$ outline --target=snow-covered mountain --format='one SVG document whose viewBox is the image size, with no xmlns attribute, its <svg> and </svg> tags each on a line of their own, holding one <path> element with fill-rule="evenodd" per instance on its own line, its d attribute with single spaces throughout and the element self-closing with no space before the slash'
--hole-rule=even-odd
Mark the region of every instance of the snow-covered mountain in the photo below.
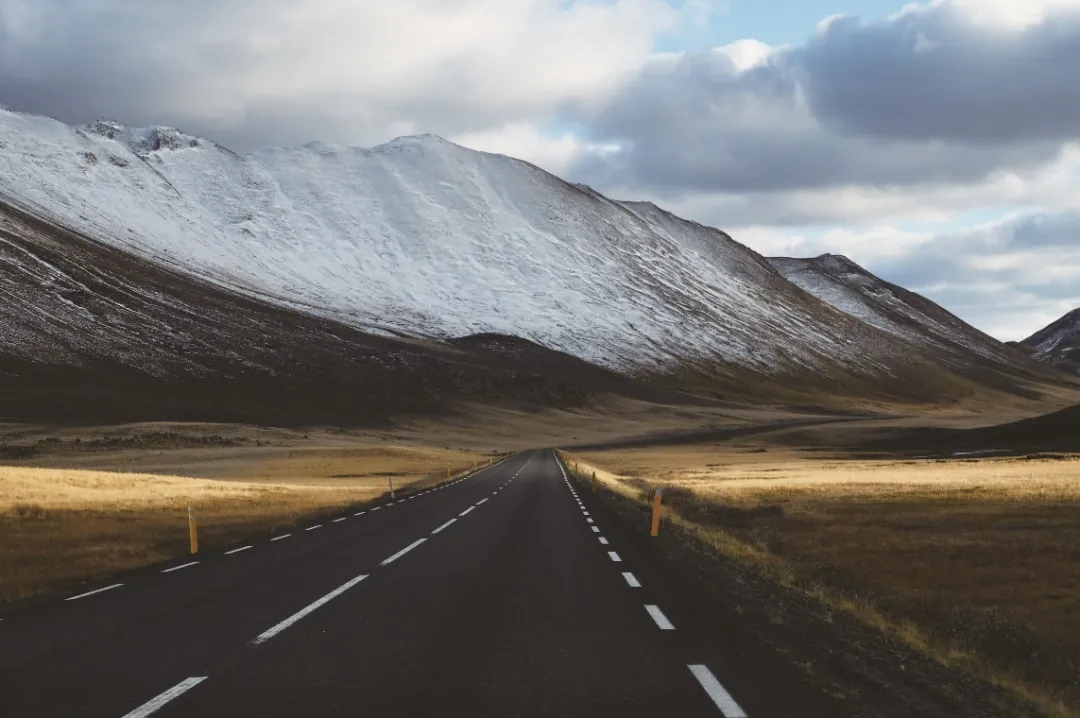
<svg viewBox="0 0 1080 718">
<path fill-rule="evenodd" d="M 0 196 L 94 239 L 234 289 L 368 330 L 444 338 L 487 332 L 516 335 L 612 368 L 661 368 L 675 361 L 730 363 L 766 372 L 839 364 L 880 373 L 891 363 L 890 348 L 871 349 L 860 339 L 874 335 L 839 312 L 828 312 L 794 289 L 760 257 L 719 231 L 676 218 L 650 205 L 618 203 L 511 158 L 468 150 L 433 136 L 403 138 L 369 150 L 317 144 L 239 156 L 208 141 L 165 128 L 131 129 L 107 121 L 76 129 L 46 118 L 0 112 Z"/>
<path fill-rule="evenodd" d="M 825 254 L 815 258 L 770 258 L 770 263 L 790 281 L 839 310 L 908 343 L 933 349 L 946 362 L 965 361 L 974 355 L 986 360 L 1008 364 L 1019 363 L 1020 355 L 1009 347 L 973 327 L 935 303 L 922 296 L 881 279 L 846 257 L 832 254 Z"/>
<path fill-rule="evenodd" d="M 317 143 L 241 156 L 204 139 L 161 127 L 134 129 L 109 121 L 75 128 L 50 119 L 0 110 L 0 209 L 7 204 L 8 246 L 0 241 L 0 266 L 34 291 L 0 300 L 0 355 L 77 366 L 92 361 L 118 362 L 161 375 L 212 373 L 232 356 L 235 365 L 281 371 L 280 359 L 265 359 L 267 306 L 287 312 L 294 342 L 298 317 L 339 324 L 352 332 L 426 342 L 483 334 L 514 336 L 627 374 L 718 380 L 747 391 L 755 380 L 860 392 L 880 381 L 899 391 L 951 384 L 941 371 L 962 371 L 969 358 L 1011 372 L 1020 360 L 999 344 L 923 299 L 858 271 L 815 260 L 766 260 L 718 230 L 683 220 L 650 204 L 613 201 L 584 186 L 571 185 L 523 161 L 465 149 L 434 136 L 402 138 L 369 150 Z M 258 306 L 236 350 L 225 327 L 230 314 L 215 303 L 214 328 L 182 324 L 204 310 L 197 299 L 201 285 Z M 55 270 L 69 242 L 82 243 L 86 267 Z M 190 284 L 163 295 L 148 265 Z M 110 293 L 74 270 L 112 277 L 123 287 Z M 188 363 L 184 338 L 198 335 L 201 360 Z M 94 269 L 98 261 L 110 266 L 137 259 L 137 270 Z M 220 362 L 209 361 L 214 330 L 221 334 Z"/>
<path fill-rule="evenodd" d="M 1075 309 L 1021 342 L 1021 345 L 1032 349 L 1037 359 L 1062 366 L 1080 368 L 1080 309 Z"/>
</svg>

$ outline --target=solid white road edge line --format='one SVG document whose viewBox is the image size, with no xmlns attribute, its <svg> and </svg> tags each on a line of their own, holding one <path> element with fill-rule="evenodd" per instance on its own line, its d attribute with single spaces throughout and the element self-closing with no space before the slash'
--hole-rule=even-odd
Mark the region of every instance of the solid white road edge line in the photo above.
<svg viewBox="0 0 1080 718">
<path fill-rule="evenodd" d="M 688 668 L 714 702 L 725 718 L 747 718 L 747 715 L 705 665 L 696 665 L 690 664 Z"/>
<path fill-rule="evenodd" d="M 65 601 L 72 601 L 107 591 L 123 586 L 125 584 L 119 583 L 98 589 L 74 596 L 66 598 Z"/>
<path fill-rule="evenodd" d="M 415 548 L 427 540 L 426 538 L 421 538 L 411 544 L 380 563 L 380 566 L 384 566 L 389 564 Z"/>
<path fill-rule="evenodd" d="M 203 677 L 193 677 L 185 679 L 175 686 L 162 693 L 148 702 L 123 716 L 123 718 L 145 718 L 160 709 L 167 703 L 183 694 L 203 681 L 207 679 L 204 675 Z"/>
<path fill-rule="evenodd" d="M 456 518 L 452 518 L 436 529 L 432 531 L 432 535 L 437 534 L 458 520 Z"/>
<path fill-rule="evenodd" d="M 645 608 L 657 625 L 662 630 L 675 630 L 673 625 L 656 605 L 646 605 Z"/>
<path fill-rule="evenodd" d="M 289 533 L 288 533 L 286 534 L 280 535 L 270 539 L 271 542 L 275 542 L 289 537 L 293 534 Z"/>
<path fill-rule="evenodd" d="M 331 600 L 343 593 L 365 579 L 368 575 L 360 575 L 307 606 L 283 621 L 277 624 L 255 638 L 252 643 L 257 645 L 271 638 L 286 629 Z"/>
<path fill-rule="evenodd" d="M 199 561 L 193 561 L 187 563 L 166 569 L 162 570 L 161 573 L 168 573 L 186 568 L 195 565 L 199 564 Z"/>
<path fill-rule="evenodd" d="M 615 562 L 621 562 L 621 559 L 617 553 L 613 551 L 609 551 L 608 554 L 612 561 Z"/>
<path fill-rule="evenodd" d="M 243 547 L 224 552 L 226 556 L 229 555 L 241 552 L 252 548 L 251 544 Z"/>
<path fill-rule="evenodd" d="M 459 517 L 462 517 L 466 515 L 472 511 L 477 507 L 474 506 L 470 506 L 469 508 L 459 514 Z"/>
<path fill-rule="evenodd" d="M 623 572 L 622 575 L 630 587 L 636 588 L 641 587 L 641 584 L 631 572 Z"/>
</svg>

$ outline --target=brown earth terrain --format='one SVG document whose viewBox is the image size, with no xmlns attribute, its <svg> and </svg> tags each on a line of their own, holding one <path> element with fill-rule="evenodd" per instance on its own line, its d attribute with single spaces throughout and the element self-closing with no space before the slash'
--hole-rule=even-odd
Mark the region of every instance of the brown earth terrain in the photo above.
<svg viewBox="0 0 1080 718">
<path fill-rule="evenodd" d="M 868 421 L 733 433 L 690 441 L 591 447 L 570 455 L 586 478 L 595 472 L 604 491 L 622 502 L 639 527 L 647 525 L 647 499 L 655 488 L 664 488 L 665 524 L 698 548 L 697 559 L 684 557 L 694 571 L 726 575 L 725 592 L 755 591 L 741 597 L 790 632 L 816 632 L 812 623 L 842 614 L 894 643 L 893 650 L 915 651 L 943 670 L 970 675 L 1031 703 L 1033 715 L 1080 716 L 1080 630 L 1080 455 L 1062 450 L 1074 439 L 1072 409 L 1053 415 L 990 428 L 943 427 L 914 429 L 914 418 Z M 913 445 L 898 443 L 892 452 L 861 445 L 879 442 L 882 434 L 902 437 L 913 432 L 922 446 L 926 436 L 973 436 L 1018 447 L 1054 449 L 1054 453 L 909 459 Z M 866 638 L 860 634 L 857 647 L 839 645 L 831 659 L 807 647 L 807 665 L 840 690 L 850 690 L 853 674 L 866 684 L 901 682 L 867 656 Z M 878 715 L 954 715 L 939 707 L 934 713 L 911 697 L 907 703 L 897 697 L 899 710 Z M 1010 715 L 1000 705 L 984 715 Z M 792 609 L 808 601 L 815 610 Z M 732 570 L 743 576 L 732 587 Z"/>
</svg>

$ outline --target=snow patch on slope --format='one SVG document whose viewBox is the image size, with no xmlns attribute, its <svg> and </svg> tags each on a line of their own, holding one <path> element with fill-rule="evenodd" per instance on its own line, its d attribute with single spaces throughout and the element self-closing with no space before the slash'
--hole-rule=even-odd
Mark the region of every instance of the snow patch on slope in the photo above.
<svg viewBox="0 0 1080 718">
<path fill-rule="evenodd" d="M 1009 357 L 1000 343 L 967 324 L 941 307 L 921 296 L 884 281 L 844 256 L 825 254 L 812 259 L 770 258 L 771 264 L 789 280 L 811 294 L 841 311 L 874 327 L 916 345 L 949 349 L 962 348 L 985 358 L 1009 361 Z"/>
<path fill-rule="evenodd" d="M 886 372 L 898 348 L 867 327 L 796 290 L 763 259 L 717 230 L 680 219 L 648 204 L 614 202 L 585 187 L 570 185 L 520 160 L 467 150 L 434 136 L 402 138 L 369 150 L 319 143 L 241 155 L 169 127 L 131 128 L 109 121 L 74 129 L 54 120 L 0 111 L 0 194 L 42 216 L 111 245 L 256 296 L 370 330 L 447 338 L 487 332 L 517 335 L 603 365 L 625 369 L 661 369 L 688 360 L 710 368 L 723 361 L 770 373 L 802 368 L 826 374 L 834 364 L 875 372 Z"/>
</svg>

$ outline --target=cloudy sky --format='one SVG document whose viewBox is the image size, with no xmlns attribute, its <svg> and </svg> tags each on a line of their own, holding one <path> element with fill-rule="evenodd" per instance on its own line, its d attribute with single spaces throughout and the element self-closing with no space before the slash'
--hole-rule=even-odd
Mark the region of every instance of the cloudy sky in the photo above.
<svg viewBox="0 0 1080 718">
<path fill-rule="evenodd" d="M 1019 340 L 1080 303 L 1080 0 L 933 0 L 905 5 L 887 0 L 177 0 L 0 0 L 0 105 L 78 123 L 109 117 L 131 124 L 166 124 L 211 138 L 238 151 L 319 140 L 369 146 L 403 134 L 433 132 L 472 147 L 518 156 L 622 199 L 649 199 L 687 217 L 724 229 L 761 253 L 801 256 L 843 252 L 887 279 L 924 293 L 994 336 Z"/>
</svg>

